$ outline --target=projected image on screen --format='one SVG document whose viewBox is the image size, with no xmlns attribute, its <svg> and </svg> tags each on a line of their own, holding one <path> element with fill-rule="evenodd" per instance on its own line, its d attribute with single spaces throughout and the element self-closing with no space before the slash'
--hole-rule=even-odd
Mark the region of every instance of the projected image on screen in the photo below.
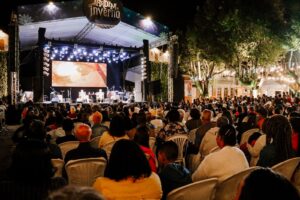
<svg viewBox="0 0 300 200">
<path fill-rule="evenodd" d="M 107 68 L 106 64 L 93 63 L 83 62 L 76 62 L 56 61 L 52 61 L 52 86 L 55 87 L 106 87 L 107 73 Z"/>
</svg>

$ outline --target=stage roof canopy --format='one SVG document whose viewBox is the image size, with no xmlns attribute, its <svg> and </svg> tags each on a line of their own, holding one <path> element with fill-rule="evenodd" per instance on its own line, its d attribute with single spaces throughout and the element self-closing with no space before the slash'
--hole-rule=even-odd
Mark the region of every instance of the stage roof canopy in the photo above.
<svg viewBox="0 0 300 200">
<path fill-rule="evenodd" d="M 45 38 L 50 39 L 75 42 L 76 43 L 80 43 L 115 45 L 127 47 L 142 47 L 144 39 L 149 40 L 150 47 L 156 47 L 166 44 L 167 40 L 167 35 L 169 31 L 168 27 L 156 22 L 151 21 L 143 16 L 124 7 L 122 20 L 118 25 L 110 29 L 103 29 L 89 22 L 87 18 L 84 16 L 82 6 L 82 0 L 65 2 L 50 4 L 44 4 L 26 5 L 18 7 L 18 13 L 19 33 L 21 48 L 22 50 L 31 48 L 37 44 L 38 38 L 38 32 L 39 28 L 46 28 Z"/>
</svg>

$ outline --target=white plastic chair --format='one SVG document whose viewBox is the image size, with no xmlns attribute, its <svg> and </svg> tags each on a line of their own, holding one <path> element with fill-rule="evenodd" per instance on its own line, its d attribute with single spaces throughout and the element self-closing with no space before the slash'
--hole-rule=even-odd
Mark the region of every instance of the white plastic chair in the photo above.
<svg viewBox="0 0 300 200">
<path fill-rule="evenodd" d="M 156 152 L 156 138 L 154 137 L 149 137 L 149 144 L 150 150 L 151 148 L 154 153 Z"/>
<path fill-rule="evenodd" d="M 218 179 L 216 178 L 209 178 L 211 179 L 207 179 L 195 182 L 176 189 L 170 192 L 167 196 L 167 200 L 179 200 L 177 199 L 184 200 L 211 200 L 213 199 L 216 188 L 217 182 L 218 184 Z"/>
<path fill-rule="evenodd" d="M 298 166 L 300 161 L 300 157 L 295 157 L 297 158 L 293 158 L 286 160 L 271 167 L 272 169 L 273 170 L 281 174 L 287 178 L 287 179 L 291 181 L 293 175 L 296 170 L 297 166 Z"/>
<path fill-rule="evenodd" d="M 69 142 L 65 142 L 57 145 L 60 147 L 62 153 L 63 159 L 64 159 L 67 152 L 78 147 L 79 145 L 79 141 L 67 141 Z"/>
<path fill-rule="evenodd" d="M 254 133 L 256 132 L 260 132 L 261 131 L 257 128 L 253 128 L 253 129 L 248 130 L 243 133 L 241 138 L 240 145 L 244 145 L 243 144 L 248 142 L 249 137 Z"/>
<path fill-rule="evenodd" d="M 190 132 L 189 130 L 188 137 L 189 141 L 194 144 L 195 144 L 196 132 L 198 129 L 198 128 L 194 129 L 193 128 Z"/>
<path fill-rule="evenodd" d="M 183 134 L 176 134 L 172 136 L 171 136 L 166 140 L 168 141 L 172 141 L 176 143 L 178 147 L 178 157 L 176 161 L 176 162 L 181 163 L 183 163 L 183 166 L 186 166 L 185 161 L 185 157 L 184 153 L 185 154 L 187 150 L 188 139 L 188 136 Z"/>
<path fill-rule="evenodd" d="M 56 170 L 54 176 L 55 177 L 62 177 L 62 170 L 64 166 L 64 161 L 61 159 L 51 159 L 52 164 L 53 166 Z"/>
<path fill-rule="evenodd" d="M 106 159 L 101 157 L 102 158 L 89 158 L 83 159 L 71 160 L 66 164 L 65 168 L 68 176 L 68 180 L 70 185 L 88 186 L 92 186 L 96 179 L 96 178 L 100 177 L 104 175 L 104 171 L 107 163 Z"/>
<path fill-rule="evenodd" d="M 293 185 L 294 185 L 297 189 L 300 194 L 300 166 L 299 164 L 295 170 L 294 174 L 291 181 Z"/>
<path fill-rule="evenodd" d="M 238 173 L 233 175 L 225 180 L 218 184 L 216 189 L 215 196 L 214 200 L 233 200 L 235 197 L 237 193 L 238 188 L 241 181 L 253 171 L 256 169 L 260 168 L 258 167 L 251 167 Z"/>
<path fill-rule="evenodd" d="M 94 137 L 92 140 L 91 138 L 90 145 L 90 146 L 96 149 L 99 148 L 99 141 L 101 137 L 102 136 L 98 136 Z"/>
<path fill-rule="evenodd" d="M 117 141 L 118 140 L 113 140 L 115 141 L 112 141 L 104 145 L 102 148 L 106 153 L 107 154 L 107 158 L 109 159 L 113 146 Z"/>
</svg>

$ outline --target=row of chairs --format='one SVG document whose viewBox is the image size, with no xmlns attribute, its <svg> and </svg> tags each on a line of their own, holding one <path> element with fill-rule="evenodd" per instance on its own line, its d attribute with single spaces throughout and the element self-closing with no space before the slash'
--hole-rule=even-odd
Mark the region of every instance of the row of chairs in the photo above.
<svg viewBox="0 0 300 200">
<path fill-rule="evenodd" d="M 167 200 L 176 200 L 174 199 L 186 200 L 231 200 L 235 198 L 240 182 L 253 171 L 260 167 L 252 167 L 234 175 L 219 183 L 217 178 L 212 178 L 199 181 L 190 184 L 176 189 L 170 192 L 167 197 Z M 273 170 L 280 173 L 284 176 L 294 184 L 296 184 L 295 182 L 299 177 L 294 177 L 294 180 L 292 179 L 293 175 L 296 176 L 296 175 L 300 176 L 300 169 L 299 167 L 300 157 L 296 157 L 282 162 L 272 167 Z"/>
<path fill-rule="evenodd" d="M 96 178 L 104 176 L 104 171 L 107 164 L 107 162 L 105 158 L 99 157 L 101 158 L 89 158 L 72 160 L 67 163 L 66 162 L 65 168 L 67 173 L 68 179 L 69 184 L 72 185 L 87 186 L 91 186 L 95 182 Z M 64 161 L 61 159 L 52 159 L 52 163 L 54 167 L 56 170 L 54 177 L 61 177 L 62 175 L 62 170 L 64 166 Z"/>
</svg>

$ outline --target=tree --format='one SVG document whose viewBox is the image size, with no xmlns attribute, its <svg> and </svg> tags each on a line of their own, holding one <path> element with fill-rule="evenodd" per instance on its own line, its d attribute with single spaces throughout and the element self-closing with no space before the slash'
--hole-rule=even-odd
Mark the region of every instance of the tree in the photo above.
<svg viewBox="0 0 300 200">
<path fill-rule="evenodd" d="M 294 16 L 289 11 L 295 12 L 292 7 L 300 4 L 294 0 L 293 4 L 288 0 L 229 0 L 225 1 L 213 0 L 206 0 L 199 6 L 193 26 L 189 28 L 185 36 L 186 40 L 181 41 L 187 45 L 182 45 L 181 58 L 181 67 L 186 68 L 194 63 L 210 63 L 215 67 L 209 68 L 221 73 L 223 68 L 231 68 L 236 70 L 236 74 L 240 80 L 246 82 L 257 80 L 256 71 L 257 67 L 265 67 L 276 64 L 285 52 L 284 45 L 288 45 L 290 38 L 289 34 L 295 35 L 293 32 L 293 21 L 291 16 Z M 207 77 L 212 78 L 214 72 Z M 196 73 L 199 75 L 199 71 L 195 71 L 191 74 Z"/>
<path fill-rule="evenodd" d="M 0 81 L 0 98 L 3 97 L 7 96 L 7 91 L 8 87 L 7 82 L 8 84 L 7 75 L 7 52 L 0 52 L 0 78 L 1 76 Z"/>
</svg>

